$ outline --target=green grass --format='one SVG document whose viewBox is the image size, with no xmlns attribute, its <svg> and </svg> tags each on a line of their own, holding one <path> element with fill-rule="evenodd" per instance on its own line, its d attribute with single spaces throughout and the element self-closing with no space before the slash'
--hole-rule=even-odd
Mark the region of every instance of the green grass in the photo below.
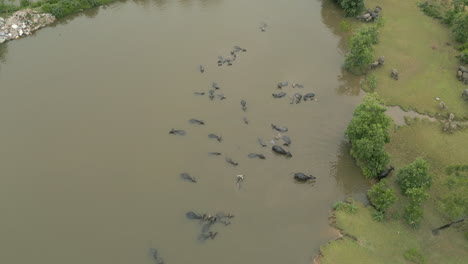
<svg viewBox="0 0 468 264">
<path fill-rule="evenodd" d="M 447 106 L 449 111 L 454 113 L 457 118 L 468 119 L 468 103 L 462 100 L 461 92 L 468 87 L 456 79 L 456 70 L 459 65 L 459 61 L 455 56 L 459 55 L 455 48 L 457 45 L 449 28 L 439 21 L 424 14 L 417 5 L 418 0 L 367 0 L 366 7 L 374 7 L 379 4 L 383 9 L 382 13 L 387 23 L 380 30 L 380 43 L 374 46 L 376 58 L 383 55 L 386 59 L 385 64 L 374 71 L 377 77 L 379 86 L 375 91 L 384 99 L 388 105 L 398 105 L 405 109 L 411 109 L 434 116 L 438 113 L 446 113 L 438 108 L 438 102 L 433 99 L 439 97 Z M 400 75 L 398 82 L 390 78 L 390 72 L 392 68 L 398 69 Z"/>
<path fill-rule="evenodd" d="M 396 172 L 388 179 L 389 185 L 393 187 L 398 197 L 397 203 L 389 209 L 383 222 L 376 222 L 372 216 L 374 209 L 356 203 L 357 209 L 352 215 L 344 211 L 335 211 L 336 226 L 345 233 L 358 240 L 354 240 L 346 236 L 339 240 L 333 241 L 321 248 L 322 255 L 322 264 L 333 263 L 412 263 L 405 260 L 404 253 L 415 250 L 423 255 L 427 263 L 465 263 L 468 258 L 468 241 L 460 230 L 453 228 L 445 229 L 437 236 L 432 235 L 431 230 L 449 222 L 448 218 L 441 217 L 441 211 L 438 205 L 439 198 L 447 191 L 445 183 L 447 166 L 454 164 L 466 164 L 468 159 L 468 131 L 458 131 L 453 134 L 448 134 L 441 132 L 440 124 L 427 121 L 414 120 L 407 126 L 403 126 L 390 132 L 392 142 L 385 147 L 392 157 L 391 164 L 398 169 L 412 161 L 417 157 L 423 157 L 431 163 L 431 172 L 434 176 L 434 184 L 430 191 L 430 199 L 424 203 L 425 212 L 423 221 L 419 229 L 414 229 L 407 225 L 401 217 L 404 207 L 407 203 L 407 199 L 401 195 L 399 188 L 396 184 Z"/>
</svg>

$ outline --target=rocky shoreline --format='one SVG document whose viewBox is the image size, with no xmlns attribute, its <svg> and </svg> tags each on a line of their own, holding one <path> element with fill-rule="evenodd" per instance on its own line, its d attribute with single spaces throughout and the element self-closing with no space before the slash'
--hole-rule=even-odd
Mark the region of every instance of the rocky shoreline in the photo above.
<svg viewBox="0 0 468 264">
<path fill-rule="evenodd" d="M 6 19 L 0 17 L 0 44 L 10 40 L 18 39 L 29 35 L 41 28 L 53 23 L 56 19 L 53 15 L 46 13 L 40 13 L 32 9 L 23 9 L 25 10 L 20 10 L 14 13 Z"/>
</svg>

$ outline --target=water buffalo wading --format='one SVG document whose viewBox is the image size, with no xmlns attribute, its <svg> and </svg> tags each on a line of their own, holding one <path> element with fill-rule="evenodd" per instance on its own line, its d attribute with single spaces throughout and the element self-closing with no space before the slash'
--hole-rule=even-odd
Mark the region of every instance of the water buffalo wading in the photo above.
<svg viewBox="0 0 468 264">
<path fill-rule="evenodd" d="M 281 147 L 277 145 L 275 145 L 272 147 L 272 151 L 280 155 L 283 155 L 287 157 L 292 157 L 292 154 L 289 152 L 285 150 Z"/>
<path fill-rule="evenodd" d="M 315 180 L 317 178 L 311 175 L 307 175 L 303 173 L 294 173 L 294 179 L 299 182 L 306 182 L 311 180 Z"/>
<path fill-rule="evenodd" d="M 205 69 L 203 65 L 199 65 L 199 69 L 201 73 L 204 73 L 205 71 Z"/>
<path fill-rule="evenodd" d="M 379 181 L 388 176 L 394 168 L 395 167 L 391 166 L 389 168 L 384 170 L 377 175 L 377 180 Z"/>
</svg>

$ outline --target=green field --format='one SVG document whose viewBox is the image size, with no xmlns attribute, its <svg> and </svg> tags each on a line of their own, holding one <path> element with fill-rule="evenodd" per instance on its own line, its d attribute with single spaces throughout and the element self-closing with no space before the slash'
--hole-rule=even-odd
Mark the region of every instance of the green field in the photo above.
<svg viewBox="0 0 468 264">
<path fill-rule="evenodd" d="M 462 100 L 461 95 L 462 91 L 468 87 L 456 79 L 456 70 L 460 63 L 455 56 L 459 54 L 455 49 L 456 43 L 449 28 L 437 20 L 427 16 L 417 7 L 417 3 L 423 1 L 411 0 L 367 0 L 366 6 L 372 8 L 379 4 L 383 9 L 382 14 L 385 19 L 385 26 L 380 29 L 380 42 L 375 47 L 376 57 L 385 56 L 385 64 L 375 71 L 378 85 L 376 91 L 386 101 L 387 105 L 398 105 L 405 109 L 412 109 L 420 113 L 426 113 L 433 116 L 441 115 L 446 116 L 447 112 L 453 112 L 457 118 L 468 119 L 468 103 Z M 390 78 L 390 72 L 393 67 L 399 71 L 399 81 Z M 448 111 L 439 109 L 436 97 L 440 98 L 448 107 Z"/>
<path fill-rule="evenodd" d="M 406 203 L 395 183 L 395 173 L 388 179 L 390 184 L 398 195 L 398 199 L 395 205 L 388 212 L 385 222 L 380 223 L 373 220 L 371 214 L 374 209 L 358 204 L 358 211 L 354 214 L 349 214 L 342 211 L 335 212 L 336 220 L 336 226 L 345 233 L 357 238 L 357 241 L 347 237 L 332 242 L 321 249 L 323 256 L 321 263 L 407 263 L 403 256 L 406 251 L 412 248 L 416 249 L 426 257 L 426 263 L 465 263 L 468 258 L 468 241 L 464 236 L 460 226 L 444 230 L 437 236 L 432 235 L 431 230 L 448 222 L 447 218 L 441 217 L 441 210 L 437 203 L 447 190 L 445 183 L 445 169 L 448 165 L 468 163 L 468 130 L 458 131 L 451 135 L 441 132 L 440 124 L 422 120 L 412 121 L 410 125 L 401 127 L 391 132 L 391 143 L 386 146 L 392 157 L 392 164 L 398 169 L 412 161 L 417 157 L 423 157 L 431 163 L 431 172 L 434 176 L 434 184 L 430 192 L 430 198 L 425 203 L 425 213 L 423 223 L 419 229 L 414 229 L 408 226 L 401 217 L 403 207 Z"/>
</svg>

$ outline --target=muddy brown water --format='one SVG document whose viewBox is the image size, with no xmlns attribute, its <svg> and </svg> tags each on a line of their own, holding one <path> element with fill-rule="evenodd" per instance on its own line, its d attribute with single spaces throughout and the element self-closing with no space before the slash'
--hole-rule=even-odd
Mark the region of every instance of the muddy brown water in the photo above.
<svg viewBox="0 0 468 264">
<path fill-rule="evenodd" d="M 340 67 L 343 61 L 338 25 L 341 18 L 334 6 L 314 0 L 283 1 L 279 0 L 213 0 L 181 1 L 122 1 L 62 20 L 30 37 L 10 42 L 1 48 L 0 79 L 0 213 L 0 263 L 19 264 L 29 263 L 44 264 L 152 263 L 149 248 L 155 246 L 167 263 L 310 263 L 319 247 L 335 236 L 327 223 L 328 212 L 335 201 L 350 196 L 361 198 L 368 186 L 350 157 L 343 133 L 354 109 L 361 99 L 354 79 L 343 75 Z M 235 215 L 230 226 L 215 225 L 212 230 L 220 232 L 215 240 L 198 242 L 201 225 L 184 217 L 189 210 L 208 213 L 227 212 Z M 278 133 L 271 130 L 270 123 L 288 126 L 293 157 L 289 159 L 275 155 L 268 149 L 258 146 L 257 136 L 269 141 Z M 273 99 L 271 95 L 280 81 L 299 82 L 306 87 L 299 92 L 316 92 L 318 101 L 291 105 L 287 98 Z M 247 49 L 232 66 L 217 67 L 217 55 L 227 55 L 235 44 Z M 207 96 L 194 96 L 193 92 L 209 90 L 212 82 L 218 82 L 227 99 L 210 101 Z M 316 184 L 296 184 L 291 177 L 293 172 L 311 173 L 318 178 Z M 196 184 L 180 180 L 180 172 L 188 172 L 199 180 Z M 167 133 L 172 128 L 186 129 L 187 136 L 172 136 Z M 235 177 L 239 173 L 246 177 L 240 190 L 236 188 Z M 266 160 L 248 159 L 249 152 L 265 154 Z M 205 127 L 187 123 L 191 117 L 206 121 Z M 222 135 L 223 141 L 219 143 L 207 137 L 210 132 Z M 225 155 L 241 163 L 236 168 L 224 161 Z M 265 33 L 259 31 L 261 21 L 269 24 Z M 247 112 L 241 110 L 240 99 L 247 100 Z M 210 151 L 223 152 L 221 157 L 207 156 Z M 197 70 L 200 63 L 207 69 L 203 75 Z M 297 89 L 284 88 L 289 95 Z M 250 121 L 249 125 L 243 124 L 243 116 Z"/>
</svg>

